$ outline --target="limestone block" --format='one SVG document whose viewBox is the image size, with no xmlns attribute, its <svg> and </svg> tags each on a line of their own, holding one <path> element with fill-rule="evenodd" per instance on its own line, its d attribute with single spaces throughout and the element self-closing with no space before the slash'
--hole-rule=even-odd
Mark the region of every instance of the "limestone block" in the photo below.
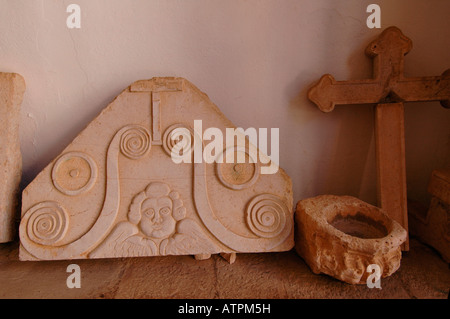
<svg viewBox="0 0 450 319">
<path fill-rule="evenodd" d="M 422 241 L 435 248 L 446 262 L 450 264 L 450 169 L 433 171 L 430 182 L 428 186 L 428 191 L 432 196 L 431 202 L 428 210 L 423 217 L 419 212 L 412 210 L 410 212 L 411 217 L 410 226 L 412 234 L 416 236 Z"/>
<path fill-rule="evenodd" d="M 25 81 L 19 74 L 11 73 L 0 73 L 0 161 L 1 165 L 0 176 L 0 243 L 8 242 L 13 240 L 16 234 L 15 221 L 18 216 L 17 211 L 19 188 L 22 172 L 22 160 L 20 148 L 19 132 L 20 112 L 20 108 L 25 90 Z"/>
<path fill-rule="evenodd" d="M 367 267 L 372 264 L 378 265 L 382 279 L 392 274 L 400 267 L 401 255 L 401 245 L 406 239 L 407 234 L 405 229 L 381 210 L 358 199 L 350 196 L 321 195 L 316 197 L 299 201 L 296 208 L 295 218 L 296 224 L 295 247 L 296 251 L 316 274 L 323 273 L 351 284 L 366 284 L 367 276 L 373 272 L 367 272 Z"/>
<path fill-rule="evenodd" d="M 180 78 L 155 78 L 136 82 L 126 89 L 88 125 L 60 155 L 47 166 L 23 192 L 20 232 L 20 260 L 45 260 L 173 255 L 193 255 L 200 259 L 219 253 L 288 251 L 294 246 L 292 184 L 290 178 L 241 134 L 234 146 L 225 143 L 213 152 L 214 161 L 206 161 L 202 154 L 208 154 L 213 138 L 202 138 L 208 128 L 217 128 L 225 138 L 227 128 L 236 128 L 208 98 L 187 80 Z M 245 158 L 245 163 L 224 161 L 217 160 L 228 156 Z M 266 174 L 263 168 L 276 167 L 272 174 Z M 201 129 L 196 123 L 201 120 Z"/>
</svg>

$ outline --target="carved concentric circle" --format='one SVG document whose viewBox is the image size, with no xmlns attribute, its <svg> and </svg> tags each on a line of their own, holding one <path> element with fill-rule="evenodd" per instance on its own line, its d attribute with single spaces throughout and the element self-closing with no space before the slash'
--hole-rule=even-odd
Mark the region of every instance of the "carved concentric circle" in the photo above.
<svg viewBox="0 0 450 319">
<path fill-rule="evenodd" d="M 253 185 L 259 177 L 260 167 L 255 156 L 253 156 L 243 147 L 233 147 L 227 149 L 223 154 L 222 161 L 217 164 L 217 175 L 222 184 L 231 189 L 235 190 L 239 190 L 247 188 Z"/>
<path fill-rule="evenodd" d="M 189 128 L 182 124 L 174 124 L 167 128 L 164 133 L 163 138 L 163 147 L 166 153 L 174 159 L 180 159 L 189 154 L 189 156 L 193 153 L 194 141 L 194 135 L 193 130 Z M 171 152 L 176 145 L 178 146 L 178 151 Z"/>
<path fill-rule="evenodd" d="M 278 197 L 272 194 L 263 194 L 254 197 L 248 205 L 246 214 L 247 224 L 253 233 L 260 237 L 267 238 L 273 238 L 277 236 L 282 232 L 286 225 L 286 221 L 288 214 L 288 209 L 282 200 Z"/>
<path fill-rule="evenodd" d="M 97 166 L 94 160 L 87 154 L 80 152 L 70 152 L 64 154 L 58 158 L 53 167 L 52 172 L 52 180 L 55 187 L 65 195 L 74 196 L 78 195 L 91 189 L 97 178 Z"/>
<path fill-rule="evenodd" d="M 121 137 L 120 146 L 121 152 L 127 157 L 131 159 L 138 159 L 142 157 L 147 154 L 151 147 L 151 138 L 148 132 L 145 128 L 135 125 L 137 126 L 132 126 L 123 133 Z"/>
<path fill-rule="evenodd" d="M 48 201 L 37 204 L 27 211 L 26 216 L 28 220 L 27 223 L 27 234 L 29 238 L 37 244 L 46 245 L 54 245 L 63 238 L 67 231 L 68 227 L 68 215 L 61 205 L 55 202 Z"/>
</svg>

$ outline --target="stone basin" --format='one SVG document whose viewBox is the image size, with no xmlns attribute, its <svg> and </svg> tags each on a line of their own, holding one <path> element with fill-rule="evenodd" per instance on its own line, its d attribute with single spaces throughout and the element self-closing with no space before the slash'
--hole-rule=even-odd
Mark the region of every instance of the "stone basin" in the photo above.
<svg viewBox="0 0 450 319">
<path fill-rule="evenodd" d="M 367 271 L 367 267 L 374 264 L 380 267 L 381 278 L 389 276 L 395 272 L 400 266 L 401 254 L 401 245 L 406 239 L 406 230 L 383 212 L 380 208 L 376 207 L 350 196 L 321 195 L 316 197 L 298 201 L 295 215 L 296 227 L 296 251 L 307 263 L 314 273 L 323 273 L 352 284 L 365 284 L 368 276 L 372 273 Z"/>
</svg>

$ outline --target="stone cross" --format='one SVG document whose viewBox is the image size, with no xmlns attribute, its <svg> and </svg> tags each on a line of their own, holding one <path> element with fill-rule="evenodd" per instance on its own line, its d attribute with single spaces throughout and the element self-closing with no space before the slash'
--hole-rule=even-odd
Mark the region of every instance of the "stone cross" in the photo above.
<svg viewBox="0 0 450 319">
<path fill-rule="evenodd" d="M 346 81 L 337 81 L 329 74 L 324 75 L 316 85 L 309 90 L 308 97 L 324 112 L 331 112 L 336 105 L 355 104 L 376 104 L 375 117 L 376 151 L 377 155 L 378 203 L 387 212 L 389 216 L 401 224 L 404 228 L 408 230 L 405 160 L 404 127 L 404 107 L 403 102 L 430 101 L 440 101 L 442 106 L 450 109 L 450 69 L 445 71 L 441 76 L 419 77 L 405 77 L 403 73 L 404 69 L 404 56 L 412 49 L 412 41 L 408 38 L 396 27 L 389 27 L 381 33 L 379 37 L 369 44 L 365 51 L 366 55 L 373 58 L 373 79 Z M 408 251 L 408 240 L 403 248 Z"/>
</svg>

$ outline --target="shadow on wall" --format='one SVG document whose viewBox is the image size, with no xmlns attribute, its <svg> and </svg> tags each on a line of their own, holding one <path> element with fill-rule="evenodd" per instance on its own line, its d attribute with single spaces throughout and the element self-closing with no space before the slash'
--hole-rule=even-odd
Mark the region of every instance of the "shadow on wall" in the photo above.
<svg viewBox="0 0 450 319">
<path fill-rule="evenodd" d="M 304 66 L 319 66 L 316 71 L 303 70 L 286 91 L 291 97 L 295 89 L 300 92 L 291 99 L 289 111 L 297 122 L 300 128 L 310 127 L 309 132 L 316 135 L 312 136 L 302 136 L 301 145 L 309 149 L 304 153 L 314 151 L 309 155 L 315 164 L 307 168 L 300 166 L 301 177 L 293 176 L 294 181 L 298 178 L 304 181 L 298 190 L 303 198 L 324 194 L 349 195 L 357 197 L 371 204 L 376 204 L 376 166 L 374 132 L 374 107 L 370 105 L 351 105 L 339 106 L 329 114 L 323 113 L 307 97 L 307 92 L 319 79 L 325 73 L 335 74 L 337 80 L 363 79 L 371 77 L 372 63 L 371 59 L 364 54 L 364 49 L 370 41 L 378 35 L 379 31 L 374 31 L 372 36 L 367 40 L 367 29 L 364 21 L 344 19 L 341 13 L 345 11 L 345 4 L 339 2 L 340 5 L 333 4 L 333 9 L 322 9 L 311 15 L 311 20 L 328 21 L 310 36 L 311 43 L 317 45 L 309 47 L 311 51 L 316 52 L 313 63 Z M 350 40 L 349 37 L 355 37 L 354 30 L 360 30 L 356 37 L 361 40 Z M 356 43 L 352 48 L 345 47 L 345 43 Z M 309 176 L 309 182 L 302 178 Z M 337 61 L 341 56 L 343 61 Z M 300 160 L 297 165 L 303 165 Z M 308 137 L 312 141 L 305 141 Z"/>
<path fill-rule="evenodd" d="M 302 193 L 306 194 L 303 198 L 321 194 L 350 195 L 361 199 L 372 204 L 376 205 L 376 165 L 374 135 L 374 107 L 369 105 L 357 105 L 339 106 L 331 113 L 323 113 L 311 102 L 306 98 L 309 87 L 305 87 L 291 102 L 290 109 L 299 119 L 299 126 L 314 126 L 318 128 L 312 131 L 317 134 L 314 139 L 319 145 L 315 144 L 314 150 L 315 164 L 307 168 L 301 167 L 302 175 L 312 174 L 312 183 L 302 183 Z"/>
</svg>

